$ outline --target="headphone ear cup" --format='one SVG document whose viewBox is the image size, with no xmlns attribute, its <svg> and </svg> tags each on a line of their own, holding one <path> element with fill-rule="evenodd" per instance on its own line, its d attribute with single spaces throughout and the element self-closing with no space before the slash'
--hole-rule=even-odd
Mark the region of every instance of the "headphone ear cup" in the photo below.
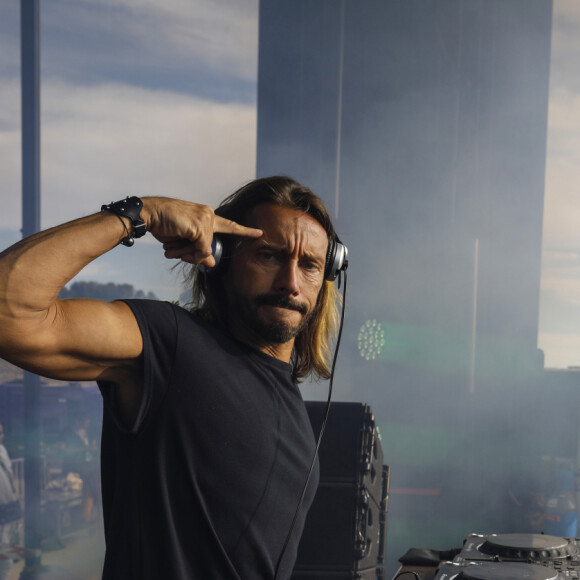
<svg viewBox="0 0 580 580">
<path fill-rule="evenodd" d="M 223 253 L 223 243 L 220 237 L 214 236 L 212 243 L 212 253 L 214 257 L 215 261 L 215 265 L 212 270 L 217 269 L 222 259 Z"/>
<path fill-rule="evenodd" d="M 348 263 L 347 259 L 348 251 L 346 247 L 339 240 L 332 240 L 329 244 L 325 266 L 324 279 L 330 281 L 334 281 L 340 271 L 346 270 Z"/>
<path fill-rule="evenodd" d="M 223 253 L 223 242 L 219 236 L 214 236 L 212 243 L 212 254 L 215 260 L 215 264 L 213 268 L 209 268 L 202 264 L 199 265 L 199 269 L 203 272 L 209 273 L 216 271 L 222 259 Z"/>
<path fill-rule="evenodd" d="M 332 271 L 336 252 L 336 240 L 330 240 L 328 246 L 326 258 L 324 276 L 324 280 L 331 280 L 330 276 L 332 275 Z"/>
</svg>

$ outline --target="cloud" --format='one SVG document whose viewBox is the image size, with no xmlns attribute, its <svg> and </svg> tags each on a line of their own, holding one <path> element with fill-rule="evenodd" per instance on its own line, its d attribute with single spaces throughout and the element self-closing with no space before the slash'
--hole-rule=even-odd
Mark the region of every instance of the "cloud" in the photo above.
<svg viewBox="0 0 580 580">
<path fill-rule="evenodd" d="M 551 238 L 560 239 L 567 237 L 573 238 L 577 244 L 580 240 L 578 225 L 580 221 L 580 197 L 577 190 L 577 185 L 580 181 L 580 167 L 578 163 L 578 151 L 580 151 L 580 95 L 563 88 L 551 90 L 549 113 L 549 125 L 545 190 L 544 237 L 547 247 L 552 244 Z"/>
<path fill-rule="evenodd" d="M 20 29 L 19 2 L 4 2 L 0 4 L 0 73 L 4 74 L 8 73 L 15 74 L 20 66 L 20 44 L 19 39 Z"/>
<path fill-rule="evenodd" d="M 7 227 L 11 229 L 18 229 L 21 225 L 21 192 L 22 188 L 21 167 L 20 103 L 20 88 L 16 80 L 4 81 L 0 78 L 0 188 L 3 208 L 0 214 L 0 228 Z"/>
<path fill-rule="evenodd" d="M 236 80 L 241 83 L 254 84 L 257 77 L 258 0 L 170 0 L 162 2 L 147 0 L 80 0 L 52 0 L 42 6 L 41 19 L 43 38 L 43 67 L 47 76 L 72 79 L 124 80 L 141 86 L 178 85 L 186 92 L 207 92 L 213 86 L 225 82 L 229 84 Z M 221 97 L 227 100 L 227 89 Z"/>
<path fill-rule="evenodd" d="M 552 36 L 552 64 L 563 73 L 551 77 L 551 84 L 553 88 L 564 86 L 571 88 L 576 92 L 580 89 L 580 78 L 577 65 L 578 59 L 578 31 L 580 27 L 580 4 L 575 0 L 555 0 L 553 14 L 553 29 L 555 33 Z"/>
<path fill-rule="evenodd" d="M 76 84 L 101 84 L 107 82 L 119 82 L 153 88 L 163 87 L 220 101 L 242 101 L 255 104 L 255 87 L 257 76 L 258 27 L 258 0 L 170 0 L 163 2 L 148 0 L 53 0 L 40 4 L 41 68 L 43 79 L 56 78 Z M 2 2 L 0 6 L 0 77 L 19 75 L 20 65 L 20 27 L 19 2 Z"/>
<path fill-rule="evenodd" d="M 132 28 L 134 33 L 145 45 L 153 30 L 161 33 L 164 41 L 178 52 L 191 58 L 195 54 L 208 61 L 213 70 L 217 67 L 231 75 L 239 75 L 245 78 L 255 80 L 257 73 L 257 60 L 252 57 L 257 54 L 257 22 L 258 0 L 198 0 L 194 3 L 190 0 L 168 0 L 161 3 L 156 0 L 139 1 L 133 0 L 107 0 L 108 5 L 115 6 L 121 4 L 129 9 L 131 21 L 138 24 Z"/>
<path fill-rule="evenodd" d="M 556 267 L 559 265 L 566 267 L 571 264 L 577 264 L 579 260 L 580 256 L 578 252 L 570 251 L 545 251 L 546 256 L 550 258 L 551 264 Z"/>
<path fill-rule="evenodd" d="M 573 275 L 560 276 L 543 277 L 541 285 L 542 291 L 551 293 L 553 299 L 563 301 L 571 305 L 580 306 L 580 268 L 576 262 L 574 269 L 570 268 L 566 271 Z"/>
<path fill-rule="evenodd" d="M 538 347 L 544 351 L 545 355 L 545 368 L 566 368 L 570 366 L 580 366 L 580 333 L 563 333 L 539 332 Z"/>
<path fill-rule="evenodd" d="M 78 86 L 51 80 L 42 86 L 42 172 L 43 228 L 97 210 L 101 204 L 126 195 L 161 195 L 186 199 L 214 205 L 233 189 L 254 176 L 255 169 L 256 111 L 253 106 L 241 104 L 222 104 L 165 90 L 151 90 L 117 83 L 97 86 Z M 0 91 L 0 103 L 10 103 L 0 116 L 0 187 L 9 203 L 0 216 L 0 227 L 13 227 L 19 221 L 20 189 L 20 147 L 19 122 L 7 110 L 14 107 L 13 98 L 18 92 L 17 82 L 2 84 Z"/>
</svg>

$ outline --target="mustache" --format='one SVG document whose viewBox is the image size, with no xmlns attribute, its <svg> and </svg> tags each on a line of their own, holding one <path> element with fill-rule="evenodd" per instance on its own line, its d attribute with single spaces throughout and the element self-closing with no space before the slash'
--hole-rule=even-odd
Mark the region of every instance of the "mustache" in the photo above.
<svg viewBox="0 0 580 580">
<path fill-rule="evenodd" d="M 263 294 L 256 297 L 254 301 L 257 306 L 275 306 L 294 310 L 304 315 L 306 314 L 308 310 L 306 305 L 293 300 L 286 296 L 273 294 Z"/>
</svg>

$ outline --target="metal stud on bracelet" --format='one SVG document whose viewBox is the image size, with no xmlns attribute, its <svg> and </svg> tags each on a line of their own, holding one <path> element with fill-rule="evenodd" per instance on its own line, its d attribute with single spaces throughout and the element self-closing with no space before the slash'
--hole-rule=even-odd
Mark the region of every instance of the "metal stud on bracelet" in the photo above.
<svg viewBox="0 0 580 580">
<path fill-rule="evenodd" d="M 128 247 L 134 245 L 134 239 L 144 236 L 146 232 L 146 224 L 140 217 L 140 213 L 143 206 L 142 200 L 136 196 L 132 196 L 116 202 L 111 202 L 110 204 L 101 206 L 101 211 L 107 211 L 118 216 L 127 231 L 127 235 L 122 239 L 120 243 Z M 132 229 L 132 233 L 129 232 L 124 221 L 121 216 L 129 218 Z"/>
</svg>

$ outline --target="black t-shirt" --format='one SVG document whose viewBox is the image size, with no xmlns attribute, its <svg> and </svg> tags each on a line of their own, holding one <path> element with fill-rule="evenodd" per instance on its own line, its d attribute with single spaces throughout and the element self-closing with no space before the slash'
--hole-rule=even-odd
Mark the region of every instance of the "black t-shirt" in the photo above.
<svg viewBox="0 0 580 580">
<path fill-rule="evenodd" d="M 103 579 L 110 580 L 258 580 L 271 579 L 294 516 L 314 452 L 315 440 L 301 396 L 291 377 L 291 366 L 238 342 L 184 309 L 168 303 L 144 300 L 127 301 L 137 318 L 144 340 L 144 394 L 137 422 L 131 431 L 124 429 L 115 418 L 113 385 L 99 384 L 105 400 L 102 446 L 102 476 L 106 553 Z M 306 513 L 319 482 L 317 465 L 291 539 L 284 555 L 279 579 L 290 577 Z"/>
</svg>

